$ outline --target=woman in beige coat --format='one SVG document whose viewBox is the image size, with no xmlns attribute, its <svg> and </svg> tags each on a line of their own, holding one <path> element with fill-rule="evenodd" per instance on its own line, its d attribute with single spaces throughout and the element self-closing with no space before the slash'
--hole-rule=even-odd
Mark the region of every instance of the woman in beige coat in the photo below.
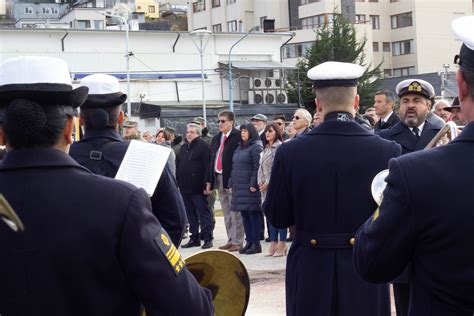
<svg viewBox="0 0 474 316">
<path fill-rule="evenodd" d="M 267 125 L 267 126 L 264 132 L 266 137 L 267 143 L 261 155 L 260 164 L 258 172 L 258 179 L 259 189 L 262 195 L 262 201 L 264 201 L 266 196 L 267 190 L 269 184 L 274 157 L 277 149 L 282 143 L 282 136 L 279 127 L 275 124 Z M 278 229 L 274 227 L 267 221 L 271 243 L 268 254 L 266 256 L 280 257 L 286 255 L 287 251 L 286 242 L 287 229 Z"/>
</svg>

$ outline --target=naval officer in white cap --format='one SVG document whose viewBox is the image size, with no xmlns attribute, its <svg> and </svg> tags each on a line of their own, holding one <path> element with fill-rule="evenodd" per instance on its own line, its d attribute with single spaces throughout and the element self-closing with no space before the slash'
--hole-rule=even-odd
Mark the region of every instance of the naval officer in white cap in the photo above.
<svg viewBox="0 0 474 316">
<path fill-rule="evenodd" d="M 457 73 L 458 92 L 462 110 L 469 123 L 458 137 L 449 144 L 426 151 L 420 151 L 405 155 L 390 162 L 390 173 L 386 179 L 387 185 L 380 209 L 361 228 L 357 233 L 354 257 L 356 269 L 364 279 L 374 282 L 387 282 L 398 275 L 410 261 L 410 299 L 408 315 L 457 316 L 472 316 L 474 312 L 474 257 L 472 237 L 474 229 L 474 220 L 472 204 L 472 186 L 474 175 L 472 164 L 474 157 L 474 69 L 474 16 L 458 18 L 452 22 L 452 28 L 457 38 L 464 42 L 456 61 L 461 66 Z"/>
<path fill-rule="evenodd" d="M 45 57 L 20 57 L 7 60 L 0 64 L 0 108 L 4 111 L 0 142 L 6 142 L 8 151 L 0 167 L 0 190 L 24 223 L 25 231 L 16 234 L 4 225 L 0 225 L 1 252 L 0 271 L 4 271 L 0 285 L 0 314 L 5 315 L 115 315 L 121 316 L 140 315 L 142 306 L 146 307 L 147 315 L 213 315 L 212 294 L 201 287 L 184 265 L 184 261 L 170 241 L 168 235 L 151 212 L 151 206 L 145 191 L 127 183 L 95 175 L 77 163 L 67 155 L 71 143 L 74 126 L 73 109 L 81 105 L 87 97 L 88 87 L 73 89 L 67 65 L 63 60 Z"/>
<path fill-rule="evenodd" d="M 122 104 L 126 101 L 127 95 L 121 92 L 117 78 L 107 74 L 94 74 L 83 78 L 80 85 L 89 88 L 89 95 L 85 102 L 80 108 L 81 123 L 85 126 L 85 133 L 83 138 L 71 146 L 70 155 L 79 163 L 95 173 L 113 178 L 116 174 L 130 143 L 129 141 L 123 141 L 117 129 L 123 120 Z M 171 171 L 167 165 L 153 194 L 150 198 L 154 214 L 169 234 L 176 247 L 180 245 L 187 220 L 184 204 Z"/>
<path fill-rule="evenodd" d="M 389 288 L 387 284 L 374 285 L 360 279 L 353 268 L 352 251 L 356 229 L 377 209 L 370 192 L 370 183 L 376 174 L 387 167 L 390 159 L 400 154 L 400 146 L 393 142 L 381 139 L 354 121 L 354 116 L 359 103 L 357 92 L 358 80 L 365 70 L 357 64 L 334 62 L 326 62 L 311 69 L 307 76 L 313 80 L 317 108 L 325 120 L 311 131 L 281 146 L 276 154 L 264 209 L 269 222 L 279 229 L 296 225 L 295 237 L 287 259 L 286 286 L 287 315 L 343 315 L 390 316 Z M 318 195 L 318 202 L 313 198 Z"/>
</svg>

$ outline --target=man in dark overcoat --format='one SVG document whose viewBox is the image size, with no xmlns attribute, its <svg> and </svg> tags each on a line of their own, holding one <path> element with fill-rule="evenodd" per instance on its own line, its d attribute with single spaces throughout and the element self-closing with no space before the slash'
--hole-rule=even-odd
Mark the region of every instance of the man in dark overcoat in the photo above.
<svg viewBox="0 0 474 316">
<path fill-rule="evenodd" d="M 218 248 L 222 250 L 227 250 L 232 252 L 239 251 L 242 247 L 244 236 L 244 231 L 242 218 L 240 213 L 230 211 L 231 207 L 232 193 L 230 189 L 229 180 L 232 170 L 232 159 L 235 151 L 241 140 L 240 131 L 234 128 L 234 113 L 229 111 L 221 111 L 218 115 L 218 124 L 220 132 L 212 138 L 210 149 L 210 166 L 206 186 L 206 193 L 210 194 L 213 188 L 217 188 L 221 205 L 224 215 L 224 220 L 228 239 L 227 243 Z"/>
<path fill-rule="evenodd" d="M 401 150 L 396 143 L 382 139 L 354 121 L 354 115 L 359 103 L 356 86 L 365 69 L 358 65 L 335 62 L 327 62 L 312 68 L 307 76 L 314 81 L 317 108 L 324 117 L 323 123 L 307 133 L 281 146 L 276 153 L 264 209 L 269 222 L 278 228 L 283 228 L 296 225 L 295 239 L 288 254 L 286 276 L 286 310 L 288 315 L 307 315 L 334 316 L 341 315 L 390 316 L 389 284 L 372 285 L 364 281 L 356 274 L 352 262 L 352 247 L 356 230 L 377 208 L 370 191 L 371 181 L 378 172 L 387 168 L 390 159 L 399 155 Z"/>
<path fill-rule="evenodd" d="M 363 278 L 372 282 L 386 282 L 400 274 L 407 264 L 411 262 L 410 275 L 410 302 L 408 315 L 457 316 L 471 316 L 474 312 L 474 254 L 472 250 L 472 234 L 474 230 L 471 183 L 474 176 L 472 164 L 474 157 L 474 80 L 474 18 L 470 16 L 453 20 L 452 25 L 457 37 L 464 41 L 460 54 L 456 59 L 460 67 L 456 76 L 462 111 L 470 122 L 459 136 L 449 144 L 429 150 L 411 153 L 391 161 L 387 184 L 380 209 L 357 231 L 354 258 L 356 269 Z"/>
<path fill-rule="evenodd" d="M 186 138 L 186 142 L 181 146 L 180 155 L 177 159 L 177 179 L 182 197 L 185 204 L 189 222 L 190 240 L 185 244 L 181 246 L 184 248 L 197 247 L 201 246 L 201 240 L 204 241 L 203 249 L 207 249 L 213 247 L 213 232 L 215 224 L 205 193 L 207 175 L 209 171 L 209 145 L 201 138 L 202 132 L 200 126 L 192 123 L 187 125 Z"/>
<path fill-rule="evenodd" d="M 123 120 L 122 104 L 126 101 L 127 95 L 120 92 L 118 80 L 113 76 L 102 74 L 94 74 L 81 79 L 81 85 L 89 88 L 89 95 L 86 101 L 81 107 L 81 121 L 86 130 L 84 136 L 80 141 L 73 144 L 69 153 L 72 158 L 96 174 L 112 177 L 116 174 L 130 143 L 129 141 L 123 141 L 117 129 Z M 187 221 L 186 212 L 182 198 L 178 190 L 177 184 L 169 168 L 165 167 L 154 194 L 150 197 L 154 214 L 169 234 L 174 244 L 178 247 L 181 241 Z"/>
<path fill-rule="evenodd" d="M 408 79 L 400 82 L 396 88 L 396 92 L 400 99 L 400 121 L 394 125 L 391 129 L 386 129 L 380 132 L 379 136 L 389 140 L 393 140 L 402 146 L 402 154 L 410 153 L 418 150 L 423 150 L 426 146 L 439 131 L 441 129 L 426 119 L 431 107 L 431 99 L 435 94 L 434 88 L 430 83 L 420 79 Z M 410 297 L 409 276 L 409 271 L 410 267 L 408 266 L 401 275 L 393 280 L 393 286 L 395 303 L 397 316 L 406 316 L 408 313 Z"/>
<path fill-rule="evenodd" d="M 0 310 L 2 315 L 97 315 L 140 316 L 142 304 L 148 315 L 213 315 L 211 291 L 201 288 L 185 266 L 184 261 L 155 216 L 151 212 L 151 205 L 145 191 L 130 184 L 94 174 L 73 160 L 68 154 L 74 128 L 74 110 L 87 98 L 87 87 L 80 87 L 73 90 L 67 65 L 63 60 L 46 57 L 17 57 L 0 64 L 0 109 L 3 122 L 0 132 L 0 144 L 7 144 L 8 151 L 0 167 L 0 190 L 26 226 L 23 232 L 16 233 L 5 225 L 0 225 L 0 247 L 1 251 L 0 270 L 4 271 L 0 285 Z"/>
<path fill-rule="evenodd" d="M 375 93 L 374 98 L 374 104 L 375 112 L 379 119 L 374 126 L 374 131 L 377 133 L 385 129 L 389 129 L 396 124 L 400 120 L 394 110 L 395 100 L 394 94 L 388 90 L 380 90 Z"/>
</svg>

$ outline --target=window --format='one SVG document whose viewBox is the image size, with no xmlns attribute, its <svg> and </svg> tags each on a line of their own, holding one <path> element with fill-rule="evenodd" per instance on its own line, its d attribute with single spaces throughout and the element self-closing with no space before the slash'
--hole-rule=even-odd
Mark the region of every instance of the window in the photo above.
<svg viewBox="0 0 474 316">
<path fill-rule="evenodd" d="M 362 14 L 357 14 L 356 13 L 355 18 L 356 23 L 364 23 L 366 18 L 366 16 Z"/>
<path fill-rule="evenodd" d="M 383 52 L 391 52 L 391 50 L 390 43 L 388 42 L 383 42 Z"/>
<path fill-rule="evenodd" d="M 320 14 L 322 15 L 310 16 L 312 17 L 302 18 L 301 21 L 302 29 L 311 29 L 332 21 L 332 17 L 333 18 L 331 14 Z"/>
<path fill-rule="evenodd" d="M 104 29 L 103 25 L 103 21 L 101 20 L 95 20 L 93 21 L 94 25 L 94 29 Z"/>
<path fill-rule="evenodd" d="M 391 18 L 391 28 L 394 29 L 412 26 L 412 12 L 406 12 L 408 13 L 404 13 L 396 15 L 392 15 Z"/>
<path fill-rule="evenodd" d="M 25 7 L 25 13 L 28 14 L 33 14 L 33 8 L 31 7 Z"/>
<path fill-rule="evenodd" d="M 148 7 L 148 12 L 151 13 L 155 13 L 155 6 L 151 5 L 149 6 Z"/>
<path fill-rule="evenodd" d="M 379 43 L 377 42 L 373 42 L 373 52 L 379 52 Z"/>
<path fill-rule="evenodd" d="M 379 15 L 370 15 L 370 22 L 371 20 L 372 29 L 380 29 L 380 22 Z"/>
<path fill-rule="evenodd" d="M 212 7 L 214 8 L 215 7 L 219 7 L 220 5 L 220 0 L 212 0 Z"/>
<path fill-rule="evenodd" d="M 313 42 L 302 42 L 304 43 L 287 44 L 284 49 L 283 58 L 287 59 L 290 58 L 295 58 L 304 57 L 306 54 L 311 48 L 313 44 Z"/>
<path fill-rule="evenodd" d="M 193 11 L 194 13 L 206 10 L 206 8 L 205 1 L 197 1 L 199 2 L 194 2 L 193 5 Z"/>
<path fill-rule="evenodd" d="M 413 40 L 407 40 L 405 41 L 393 42 L 392 45 L 392 55 L 395 56 L 409 54 L 414 53 L 413 46 Z"/>
<path fill-rule="evenodd" d="M 226 0 L 227 5 L 228 4 L 231 4 L 236 3 L 237 0 Z"/>
<path fill-rule="evenodd" d="M 227 26 L 228 32 L 237 32 L 237 20 L 227 21 Z"/>
<path fill-rule="evenodd" d="M 51 14 L 51 8 L 47 7 L 43 7 L 42 9 L 42 13 L 45 14 Z"/>
<path fill-rule="evenodd" d="M 415 67 L 411 66 L 413 67 L 409 67 L 399 68 L 393 69 L 393 76 L 396 77 L 412 75 L 416 74 L 415 73 Z"/>
<path fill-rule="evenodd" d="M 303 5 L 311 3 L 319 2 L 322 0 L 299 0 L 299 5 Z"/>
<path fill-rule="evenodd" d="M 52 13 L 55 14 L 59 14 L 59 8 L 55 7 L 53 8 L 52 9 Z"/>
<path fill-rule="evenodd" d="M 391 77 L 392 75 L 392 70 L 390 69 L 384 69 L 384 72 L 383 70 L 384 77 Z"/>
<path fill-rule="evenodd" d="M 357 0 L 354 2 L 365 2 L 365 0 Z"/>
<path fill-rule="evenodd" d="M 390 4 L 391 3 L 399 2 L 399 0 L 390 0 Z"/>
<path fill-rule="evenodd" d="M 222 32 L 222 24 L 216 24 L 212 26 L 213 33 L 214 32 Z"/>
<path fill-rule="evenodd" d="M 379 1 L 377 0 L 369 0 L 369 2 L 376 3 Z"/>
<path fill-rule="evenodd" d="M 76 28 L 81 29 L 90 29 L 91 27 L 91 25 L 90 20 L 77 20 L 76 24 Z"/>
</svg>

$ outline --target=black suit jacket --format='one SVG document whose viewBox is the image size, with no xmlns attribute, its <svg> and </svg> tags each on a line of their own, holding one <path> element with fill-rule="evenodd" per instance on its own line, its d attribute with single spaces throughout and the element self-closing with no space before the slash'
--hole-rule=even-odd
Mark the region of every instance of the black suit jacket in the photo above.
<svg viewBox="0 0 474 316">
<path fill-rule="evenodd" d="M 381 127 L 381 120 L 380 120 L 375 124 L 374 128 L 374 132 L 378 132 L 385 129 L 389 129 L 394 126 L 394 125 L 400 121 L 399 117 L 393 112 L 391 116 L 389 118 L 387 122 L 385 122 Z"/>
<path fill-rule="evenodd" d="M 209 170 L 209 145 L 200 136 L 190 144 L 186 142 L 181 146 L 180 154 L 177 159 L 177 179 L 181 194 L 203 194 L 206 184 L 206 180 Z"/>
<path fill-rule="evenodd" d="M 127 183 L 96 175 L 80 165 L 62 151 L 52 148 L 9 150 L 0 167 L 0 191 L 11 204 L 25 225 L 25 232 L 15 233 L 0 221 L 1 258 L 0 271 L 4 271 L 0 285 L 0 310 L 3 315 L 112 315 L 121 316 L 140 315 L 141 303 L 145 306 L 147 315 L 213 315 L 212 297 L 209 291 L 200 287 L 193 276 L 183 267 L 178 274 L 172 263 L 178 256 L 170 257 L 167 253 L 173 249 L 168 237 L 157 219 L 151 212 L 151 204 L 145 191 Z"/>
<path fill-rule="evenodd" d="M 225 143 L 224 148 L 222 155 L 222 168 L 223 184 L 224 188 L 229 188 L 228 182 L 231 174 L 232 168 L 232 160 L 234 152 L 238 146 L 241 140 L 240 131 L 234 128 L 233 128 L 230 134 Z M 211 156 L 207 182 L 211 182 L 212 187 L 216 186 L 215 185 L 215 163 L 219 149 L 221 140 L 222 132 L 213 137 L 210 148 L 210 156 Z"/>
<path fill-rule="evenodd" d="M 390 129 L 381 131 L 378 135 L 384 139 L 393 140 L 402 146 L 402 155 L 415 151 L 424 149 L 424 148 L 439 131 L 441 129 L 436 127 L 428 121 L 426 121 L 422 131 L 421 136 L 417 139 L 415 135 L 411 131 L 404 123 L 400 121 L 394 126 Z"/>
</svg>

